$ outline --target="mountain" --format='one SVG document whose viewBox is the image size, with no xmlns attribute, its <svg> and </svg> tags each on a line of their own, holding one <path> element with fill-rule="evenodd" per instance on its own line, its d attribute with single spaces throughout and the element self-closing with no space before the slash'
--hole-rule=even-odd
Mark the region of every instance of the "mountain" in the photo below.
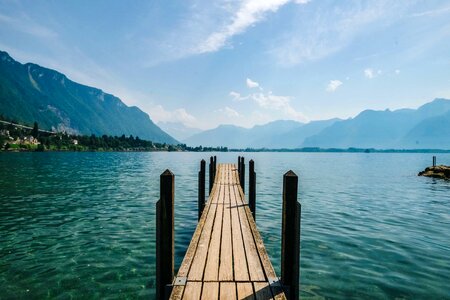
<svg viewBox="0 0 450 300">
<path fill-rule="evenodd" d="M 402 142 L 406 148 L 450 149 L 450 110 L 444 114 L 439 116 L 433 117 L 428 118 L 420 122 L 410 130 L 402 140 Z"/>
<path fill-rule="evenodd" d="M 142 139 L 173 144 L 178 143 L 175 139 L 163 131 L 151 121 L 148 115 L 135 106 L 129 107 L 118 98 L 99 89 L 82 85 L 70 80 L 64 75 L 54 70 L 48 69 L 32 63 L 22 64 L 16 61 L 5 52 L 0 51 L 0 114 L 9 119 L 30 124 L 36 121 L 42 129 L 64 131 L 77 134 L 116 135 L 129 135 L 138 136 Z"/>
<path fill-rule="evenodd" d="M 417 109 L 403 109 L 391 111 L 389 110 L 381 111 L 367 110 L 362 112 L 354 118 L 337 122 L 318 133 L 305 139 L 302 147 L 341 148 L 355 147 L 360 148 L 375 148 L 382 149 L 391 148 L 395 149 L 408 148 L 450 148 L 450 138 L 448 126 L 450 122 L 450 100 L 444 99 L 435 99 L 435 100 L 422 106 Z"/>
<path fill-rule="evenodd" d="M 279 120 L 262 125 L 257 125 L 249 129 L 232 125 L 221 125 L 216 128 L 199 133 L 183 141 L 188 145 L 195 146 L 201 145 L 204 146 L 226 146 L 230 148 L 264 148 L 277 148 L 277 141 L 275 137 L 278 135 L 283 134 L 300 127 L 304 126 L 304 124 L 295 121 L 285 120 Z M 269 138 L 272 142 L 268 142 Z"/>
<path fill-rule="evenodd" d="M 208 146 L 213 147 L 222 146 L 226 146 L 230 148 L 241 148 L 246 142 L 247 137 L 248 133 L 248 129 L 241 127 L 233 125 L 221 125 L 216 128 L 210 130 L 206 130 L 200 133 L 194 135 L 181 141 L 189 146 Z"/>
<path fill-rule="evenodd" d="M 184 140 L 192 136 L 201 132 L 203 131 L 201 129 L 189 127 L 180 122 L 158 122 L 157 125 L 166 132 L 178 140 Z"/>
<path fill-rule="evenodd" d="M 317 134 L 327 127 L 340 120 L 341 119 L 335 118 L 328 120 L 312 121 L 308 123 L 280 134 L 270 135 L 266 137 L 254 144 L 256 148 L 256 145 L 266 145 L 263 147 L 270 148 L 285 148 L 287 149 L 300 148 L 306 138 L 313 135 Z"/>
</svg>

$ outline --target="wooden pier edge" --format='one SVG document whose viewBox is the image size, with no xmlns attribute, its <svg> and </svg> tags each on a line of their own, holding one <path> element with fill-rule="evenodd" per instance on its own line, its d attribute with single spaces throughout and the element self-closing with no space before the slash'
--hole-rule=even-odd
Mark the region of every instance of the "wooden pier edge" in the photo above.
<svg viewBox="0 0 450 300">
<path fill-rule="evenodd" d="M 277 277 L 255 222 L 256 175 L 254 171 L 254 160 L 249 160 L 249 204 L 246 203 L 243 185 L 245 178 L 245 170 L 244 157 L 239 157 L 238 166 L 230 164 L 217 164 L 216 157 L 210 156 L 210 194 L 205 204 L 205 160 L 200 161 L 198 206 L 199 214 L 199 221 L 176 277 L 174 275 L 174 175 L 167 169 L 161 176 L 161 198 L 156 204 L 157 235 L 156 240 L 156 295 L 157 299 L 191 299 L 299 299 L 300 251 L 300 221 L 301 207 L 297 200 L 298 178 L 293 171 L 288 171 L 283 177 L 282 243 L 281 278 Z"/>
<path fill-rule="evenodd" d="M 174 174 L 168 169 L 160 175 L 160 198 L 156 204 L 156 295 L 157 299 L 165 299 L 170 293 L 170 286 L 174 277 L 174 178 Z"/>
</svg>

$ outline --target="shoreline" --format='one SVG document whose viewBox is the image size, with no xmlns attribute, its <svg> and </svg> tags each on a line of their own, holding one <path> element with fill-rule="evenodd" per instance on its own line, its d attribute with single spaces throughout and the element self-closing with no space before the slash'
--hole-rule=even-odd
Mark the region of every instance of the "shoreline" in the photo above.
<svg viewBox="0 0 450 300">
<path fill-rule="evenodd" d="M 200 152 L 218 152 L 216 153 L 225 152 L 240 153 L 244 152 L 249 153 L 261 152 L 270 153 L 276 152 L 289 153 L 438 153 L 443 154 L 450 153 L 450 150 L 440 149 L 368 149 L 352 148 L 346 149 L 332 148 L 328 149 L 314 148 L 310 148 L 306 149 L 230 149 L 227 151 L 203 151 L 181 150 L 176 150 L 156 149 L 152 150 L 146 149 L 126 149 L 118 150 L 120 149 L 97 150 L 74 150 L 70 149 L 52 150 L 47 150 L 41 151 L 26 149 L 20 149 L 0 150 L 0 153 L 10 153 L 33 152 L 188 152 L 193 153 Z"/>
</svg>

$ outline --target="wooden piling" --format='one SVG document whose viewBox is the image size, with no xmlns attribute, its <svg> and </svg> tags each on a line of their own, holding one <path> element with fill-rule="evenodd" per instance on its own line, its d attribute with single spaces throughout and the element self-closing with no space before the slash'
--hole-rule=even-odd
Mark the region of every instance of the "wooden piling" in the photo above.
<svg viewBox="0 0 450 300">
<path fill-rule="evenodd" d="M 170 294 L 170 289 L 174 276 L 174 175 L 171 171 L 167 170 L 160 175 L 160 198 L 156 204 L 156 299 L 166 299 Z"/>
<path fill-rule="evenodd" d="M 240 184 L 243 192 L 245 193 L 245 162 L 244 157 L 241 157 L 241 168 L 240 179 L 239 177 L 240 181 Z"/>
<path fill-rule="evenodd" d="M 256 213 L 256 174 L 254 170 L 254 161 L 250 159 L 249 164 L 249 189 L 248 191 L 249 207 L 252 213 L 254 219 L 255 219 Z"/>
<path fill-rule="evenodd" d="M 215 180 L 215 178 L 217 170 L 217 158 L 215 155 L 213 158 L 214 166 L 213 175 L 214 173 L 213 178 L 214 182 Z"/>
<path fill-rule="evenodd" d="M 200 163 L 200 170 L 198 174 L 198 220 L 200 220 L 201 215 L 205 206 L 205 189 L 206 169 L 206 163 L 204 159 L 202 159 Z"/>
<path fill-rule="evenodd" d="M 281 280 L 283 284 L 289 288 L 288 299 L 299 299 L 299 285 L 300 263 L 300 231 L 301 205 L 297 202 L 298 182 L 298 176 L 292 171 L 288 171 L 283 178 L 283 197 L 282 220 L 282 242 L 281 265 Z"/>
<path fill-rule="evenodd" d="M 436 165 L 436 156 L 433 156 L 433 167 L 437 166 Z"/>
<path fill-rule="evenodd" d="M 241 156 L 238 156 L 238 177 L 241 172 Z"/>
<path fill-rule="evenodd" d="M 212 186 L 213 188 L 214 178 L 214 168 L 213 164 L 214 164 L 213 160 L 213 156 L 210 157 L 209 170 L 209 194 L 211 194 Z"/>
</svg>

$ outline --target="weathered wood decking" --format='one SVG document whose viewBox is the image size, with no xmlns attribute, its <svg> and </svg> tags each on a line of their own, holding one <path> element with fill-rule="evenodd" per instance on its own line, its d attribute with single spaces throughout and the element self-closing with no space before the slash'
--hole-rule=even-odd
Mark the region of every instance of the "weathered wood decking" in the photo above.
<svg viewBox="0 0 450 300">
<path fill-rule="evenodd" d="M 240 184 L 237 170 L 234 164 L 220 164 L 218 166 L 213 187 L 179 271 L 173 282 L 173 288 L 170 299 L 286 299 L 283 288 L 276 275 L 270 261 L 250 210 L 245 202 L 245 198 Z"/>
</svg>

